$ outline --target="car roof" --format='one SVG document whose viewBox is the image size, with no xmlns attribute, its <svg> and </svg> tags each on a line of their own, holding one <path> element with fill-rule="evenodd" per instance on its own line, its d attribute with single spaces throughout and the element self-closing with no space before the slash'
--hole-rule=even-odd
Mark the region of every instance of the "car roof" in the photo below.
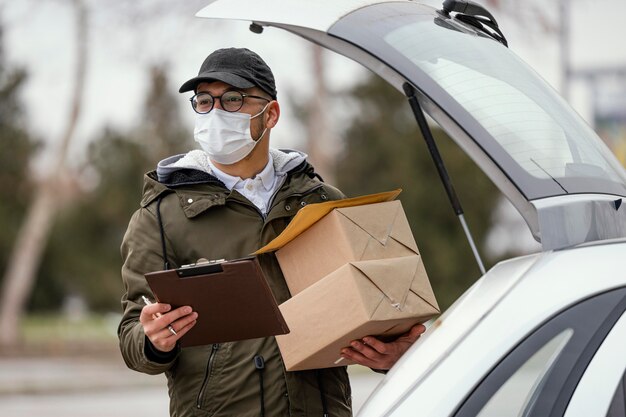
<svg viewBox="0 0 626 417">
<path fill-rule="evenodd" d="M 499 188 L 523 217 L 536 240 L 540 241 L 544 250 L 559 249 L 591 241 L 626 237 L 626 208 L 621 208 L 626 196 L 626 172 L 593 130 L 536 74 L 505 46 L 484 30 L 455 15 L 412 1 L 325 0 L 313 2 L 305 0 L 217 0 L 198 12 L 198 17 L 246 20 L 252 22 L 257 33 L 264 25 L 281 28 L 354 60 L 378 74 L 401 92 L 408 85 L 414 89 L 420 105 L 450 136 Z"/>
</svg>

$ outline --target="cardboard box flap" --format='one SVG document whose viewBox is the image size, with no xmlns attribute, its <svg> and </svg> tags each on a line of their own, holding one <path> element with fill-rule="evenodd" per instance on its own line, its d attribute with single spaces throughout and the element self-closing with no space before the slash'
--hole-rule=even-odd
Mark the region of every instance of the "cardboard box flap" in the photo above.
<svg viewBox="0 0 626 417">
<path fill-rule="evenodd" d="M 415 278 L 419 262 L 419 255 L 396 258 L 392 258 L 380 260 L 375 260 L 351 262 L 352 265 L 360 271 L 389 299 L 392 306 L 399 310 L 403 309 L 412 284 Z M 393 279 L 389 279 L 389 271 L 394 271 L 394 275 Z"/>
<path fill-rule="evenodd" d="M 434 310 L 439 313 L 440 311 L 437 301 L 431 286 L 429 280 L 425 278 L 426 279 L 414 279 L 411 287 L 410 291 L 414 293 L 428 304 L 433 307 Z M 419 276 L 428 277 L 422 260 L 421 259 L 417 266 L 416 277 Z"/>
<path fill-rule="evenodd" d="M 420 254 L 410 226 L 406 217 L 403 211 L 399 211 L 395 222 L 390 234 L 392 238 L 410 249 L 417 254 Z"/>
<path fill-rule="evenodd" d="M 368 210 L 367 207 L 358 207 L 358 211 L 353 208 L 341 208 L 336 210 L 373 238 L 377 240 L 380 244 L 385 245 L 393 228 L 400 206 L 398 205 L 391 210 L 381 213 L 374 209 Z"/>
<path fill-rule="evenodd" d="M 390 237 L 412 250 L 413 252 L 418 253 L 418 248 L 412 235 L 410 227 L 403 213 L 401 204 L 397 204 L 394 210 L 387 210 L 382 212 L 372 207 L 370 211 L 365 207 L 359 207 L 355 211 L 355 207 L 340 208 L 336 210 L 343 215 L 385 247 Z"/>
<path fill-rule="evenodd" d="M 400 311 L 405 311 L 406 308 L 411 309 L 415 307 L 407 305 L 415 302 L 408 303 L 409 297 L 418 298 L 422 304 L 432 307 L 433 311 L 438 313 L 440 310 L 427 276 L 423 263 L 419 255 L 394 258 L 351 262 L 350 264 L 361 272 L 375 287 L 387 297 L 391 306 Z M 394 271 L 394 279 L 389 279 L 389 270 Z M 372 314 L 376 314 L 375 310 Z"/>
<path fill-rule="evenodd" d="M 265 246 L 253 253 L 253 255 L 274 251 L 279 249 L 294 239 L 314 224 L 336 208 L 350 207 L 384 202 L 394 200 L 400 193 L 402 189 L 397 189 L 392 191 L 374 194 L 352 198 L 321 203 L 310 204 L 300 209 L 296 215 L 282 233 Z"/>
</svg>

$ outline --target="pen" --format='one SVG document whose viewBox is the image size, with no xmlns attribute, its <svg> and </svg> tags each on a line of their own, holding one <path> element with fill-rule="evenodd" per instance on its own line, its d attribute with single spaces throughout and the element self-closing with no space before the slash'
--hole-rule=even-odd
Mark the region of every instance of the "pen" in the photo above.
<svg viewBox="0 0 626 417">
<path fill-rule="evenodd" d="M 146 296 L 142 295 L 142 298 L 146 305 L 150 305 L 153 304 Z M 167 327 L 170 332 L 174 335 L 177 335 L 177 333 L 171 325 L 168 325 Z M 157 314 L 153 314 L 154 319 L 155 318 L 157 318 L 161 317 L 161 314 L 160 313 L 155 313 Z"/>
</svg>

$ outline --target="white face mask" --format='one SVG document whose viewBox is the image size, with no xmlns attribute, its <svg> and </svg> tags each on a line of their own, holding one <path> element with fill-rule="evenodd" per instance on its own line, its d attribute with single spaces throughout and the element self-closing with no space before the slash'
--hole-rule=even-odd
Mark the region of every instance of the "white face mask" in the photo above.
<svg viewBox="0 0 626 417">
<path fill-rule="evenodd" d="M 226 165 L 234 164 L 249 155 L 268 129 L 266 127 L 260 136 L 256 141 L 252 139 L 250 131 L 250 125 L 251 119 L 257 117 L 263 113 L 269 104 L 269 102 L 260 112 L 253 116 L 245 113 L 233 112 L 229 112 L 219 109 L 214 109 L 205 114 L 196 114 L 196 119 L 194 133 L 194 138 L 213 161 Z"/>
</svg>

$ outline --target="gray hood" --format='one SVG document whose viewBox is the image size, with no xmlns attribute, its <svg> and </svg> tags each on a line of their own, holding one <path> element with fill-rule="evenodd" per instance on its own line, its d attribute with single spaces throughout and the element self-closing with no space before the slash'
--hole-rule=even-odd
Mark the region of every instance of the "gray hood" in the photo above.
<svg viewBox="0 0 626 417">
<path fill-rule="evenodd" d="M 186 169 L 193 169 L 205 172 L 214 176 L 209 159 L 208 154 L 202 150 L 197 149 L 184 154 L 175 155 L 162 160 L 158 163 L 156 171 L 159 182 L 167 182 L 171 174 L 179 170 Z M 270 148 L 269 151 L 272 157 L 275 171 L 277 176 L 284 176 L 291 170 L 303 163 L 307 157 L 305 153 L 295 150 Z"/>
</svg>

